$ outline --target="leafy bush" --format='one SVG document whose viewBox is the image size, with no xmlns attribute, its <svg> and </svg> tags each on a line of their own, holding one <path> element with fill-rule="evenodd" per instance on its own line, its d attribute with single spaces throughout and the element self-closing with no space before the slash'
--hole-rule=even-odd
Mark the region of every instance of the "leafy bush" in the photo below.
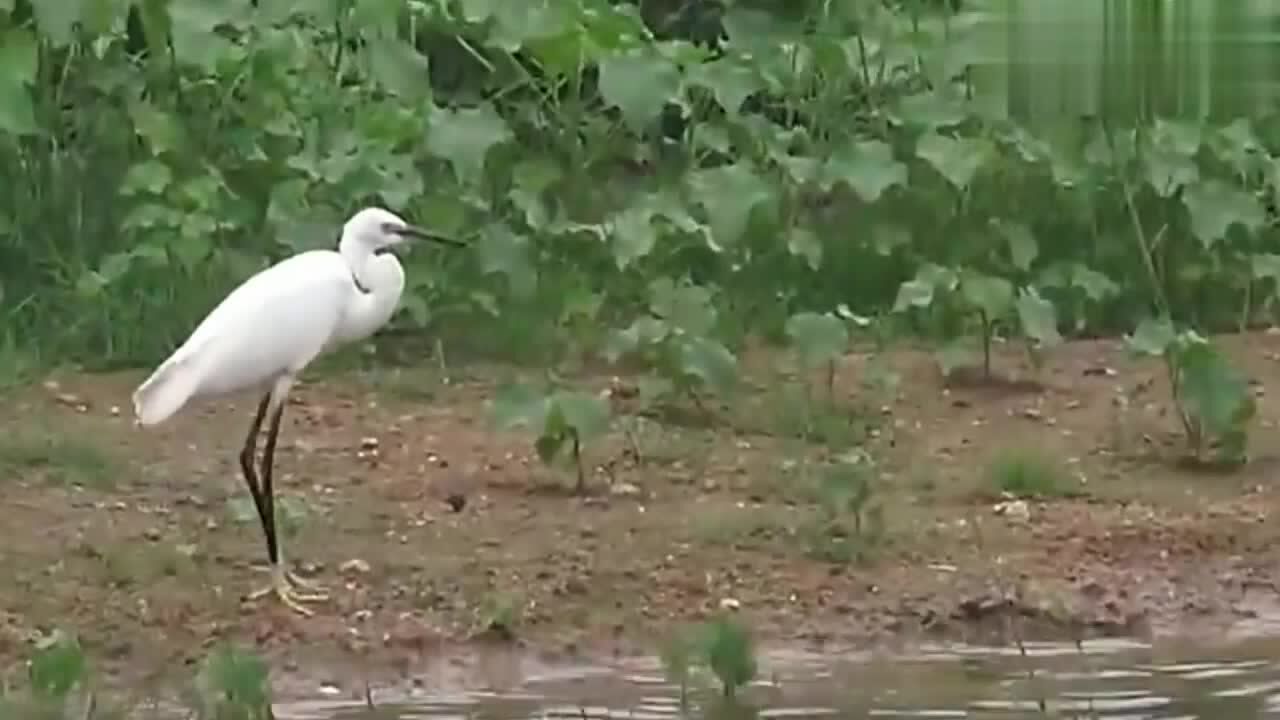
<svg viewBox="0 0 1280 720">
<path fill-rule="evenodd" d="M 122 3 L 13 0 L 0 10 L 0 204 L 0 289 L 5 351 L 108 365 L 156 360 L 237 280 L 291 251 L 332 244 L 337 223 L 358 205 L 381 201 L 444 233 L 474 238 L 474 251 L 449 258 L 415 254 L 400 328 L 412 334 L 427 327 L 478 350 L 556 362 L 577 351 L 648 360 L 685 394 L 729 391 L 744 338 L 789 336 L 814 350 L 815 319 L 843 305 L 866 317 L 896 309 L 909 328 L 944 338 L 944 366 L 963 364 L 975 336 L 990 376 L 993 339 L 1018 336 L 1035 355 L 1053 348 L 1061 334 L 1126 333 L 1151 316 L 1207 331 L 1245 327 L 1274 318 L 1280 263 L 1275 247 L 1277 116 L 1242 117 L 1224 125 L 1157 119 L 1114 125 L 1086 118 L 1038 135 L 973 98 L 979 16 L 946 3 L 848 2 L 670 2 L 425 0 L 403 3 L 211 3 L 204 0 Z"/>
</svg>

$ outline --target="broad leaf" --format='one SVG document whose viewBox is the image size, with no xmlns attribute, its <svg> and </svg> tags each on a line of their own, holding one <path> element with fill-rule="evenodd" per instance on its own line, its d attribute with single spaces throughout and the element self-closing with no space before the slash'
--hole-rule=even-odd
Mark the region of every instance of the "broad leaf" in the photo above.
<svg viewBox="0 0 1280 720">
<path fill-rule="evenodd" d="M 872 140 L 843 146 L 825 163 L 823 175 L 829 187 L 832 182 L 843 181 L 865 202 L 875 202 L 889 187 L 906 185 L 907 179 L 907 166 L 893 158 L 892 148 L 884 142 Z"/>
<path fill-rule="evenodd" d="M 840 319 L 830 314 L 800 313 L 790 317 L 786 322 L 785 331 L 791 342 L 806 363 L 812 366 L 823 363 L 841 356 L 846 350 L 849 340 L 848 330 Z"/>
<path fill-rule="evenodd" d="M 724 111 L 736 115 L 747 98 L 764 88 L 763 83 L 755 71 L 733 56 L 725 56 L 712 61 L 696 65 L 691 68 L 688 75 L 688 83 L 709 89 Z"/>
<path fill-rule="evenodd" d="M 433 112 L 431 124 L 427 136 L 426 149 L 433 155 L 450 162 L 460 182 L 467 184 L 475 183 L 483 173 L 486 157 L 490 149 L 511 139 L 513 134 L 506 123 L 494 110 L 490 104 L 485 103 L 475 107 L 456 110 L 437 107 Z"/>
<path fill-rule="evenodd" d="M 609 403 L 601 397 L 591 393 L 579 391 L 559 391 L 553 395 L 551 401 L 559 411 L 566 425 L 574 430 L 582 440 L 601 435 L 608 427 L 611 412 Z"/>
<path fill-rule="evenodd" d="M 817 271 L 822 264 L 823 250 L 821 242 L 816 233 L 806 227 L 792 226 L 786 230 L 787 246 L 790 253 L 804 258 L 811 270 Z"/>
<path fill-rule="evenodd" d="M 1029 271 L 1038 254 L 1038 244 L 1029 227 L 1022 223 L 1010 221 L 998 221 L 997 226 L 1007 242 L 1011 260 L 1016 268 L 1024 272 Z"/>
<path fill-rule="evenodd" d="M 1052 302 L 1042 296 L 1033 288 L 1025 288 L 1018 296 L 1016 307 L 1022 329 L 1027 336 L 1036 340 L 1043 346 L 1049 347 L 1059 344 L 1062 339 L 1058 329 L 1056 309 Z"/>
<path fill-rule="evenodd" d="M 1240 429 L 1254 416 L 1255 404 L 1246 379 L 1211 343 L 1201 338 L 1188 342 L 1178 356 L 1181 385 L 1181 398 L 1188 412 L 1200 422 L 1209 433 L 1218 436 L 1229 434 Z M 1235 453 L 1243 453 L 1242 441 Z"/>
<path fill-rule="evenodd" d="M 1170 349 L 1176 338 L 1176 332 L 1169 318 L 1148 318 L 1143 320 L 1131 335 L 1126 338 L 1126 342 L 1129 348 L 1136 353 L 1154 356 L 1162 356 Z"/>
<path fill-rule="evenodd" d="M 671 61 L 651 51 L 629 50 L 599 60 L 599 87 L 601 96 L 607 104 L 618 107 L 628 125 L 634 132 L 643 132 L 658 116 L 667 102 L 677 99 L 680 93 L 680 71 Z"/>
<path fill-rule="evenodd" d="M 510 429 L 523 426 L 530 426 L 534 433 L 541 435 L 545 426 L 550 406 L 550 400 L 544 391 L 531 385 L 522 383 L 509 383 L 498 388 L 492 402 L 492 414 L 499 429 Z"/>
<path fill-rule="evenodd" d="M 720 343 L 705 337 L 693 336 L 687 338 L 681 347 L 681 368 L 685 373 L 697 377 L 708 387 L 718 394 L 727 394 L 735 388 L 738 380 L 736 359 L 732 353 Z"/>
<path fill-rule="evenodd" d="M 713 235 L 713 250 L 737 243 L 747 230 L 753 210 L 772 197 L 772 187 L 746 162 L 740 161 L 733 164 L 696 172 L 690 179 L 694 197 L 703 207 L 709 219 Z"/>
<path fill-rule="evenodd" d="M 419 53 L 414 46 L 396 37 L 386 37 L 367 44 L 366 48 L 372 76 L 385 88 L 407 100 L 419 102 L 429 99 L 431 92 L 429 69 L 427 57 Z"/>
<path fill-rule="evenodd" d="M 919 140 L 916 151 L 917 156 L 928 163 L 951 184 L 958 190 L 963 190 L 969 186 L 977 172 L 994 152 L 994 148 L 990 141 L 970 138 L 958 139 L 936 134 L 927 134 Z"/>
<path fill-rule="evenodd" d="M 611 221 L 614 260 L 619 270 L 626 269 L 634 262 L 648 255 L 656 243 L 657 233 L 652 223 L 653 210 L 642 207 L 633 207 L 624 210 L 614 216 Z"/>
<path fill-rule="evenodd" d="M 960 286 L 961 296 L 976 309 L 982 311 L 989 323 L 1007 313 L 1014 301 L 1014 287 L 1007 279 L 974 272 L 965 272 L 961 279 Z"/>
<path fill-rule="evenodd" d="M 1251 232 L 1257 232 L 1266 221 L 1264 209 L 1253 195 L 1216 179 L 1209 179 L 1189 187 L 1184 196 L 1184 203 L 1190 215 L 1192 230 L 1206 250 L 1224 238 L 1232 224 L 1238 224 Z"/>
</svg>

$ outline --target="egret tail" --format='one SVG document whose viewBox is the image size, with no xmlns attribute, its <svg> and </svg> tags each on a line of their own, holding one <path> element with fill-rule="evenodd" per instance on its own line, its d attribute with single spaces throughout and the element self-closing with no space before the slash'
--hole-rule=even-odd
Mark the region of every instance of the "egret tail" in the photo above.
<svg viewBox="0 0 1280 720">
<path fill-rule="evenodd" d="M 184 406 L 196 390 L 199 380 L 198 373 L 193 372 L 193 364 L 178 358 L 173 358 L 163 364 L 141 385 L 137 388 L 132 397 L 135 415 L 143 426 L 154 425 L 165 421 Z"/>
</svg>

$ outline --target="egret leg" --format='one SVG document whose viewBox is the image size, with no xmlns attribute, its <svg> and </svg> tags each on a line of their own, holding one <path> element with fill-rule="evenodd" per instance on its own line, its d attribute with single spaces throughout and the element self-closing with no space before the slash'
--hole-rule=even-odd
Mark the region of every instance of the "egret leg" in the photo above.
<svg viewBox="0 0 1280 720">
<path fill-rule="evenodd" d="M 251 438 L 245 445 L 250 461 L 246 464 L 244 460 L 246 455 L 242 453 L 242 469 L 249 468 L 246 477 L 252 476 L 252 455 L 256 441 L 253 437 L 260 426 L 263 415 L 270 411 L 271 417 L 268 429 L 261 469 L 260 486 L 255 482 L 251 482 L 250 486 L 255 495 L 255 499 L 266 540 L 271 577 L 270 585 L 250 594 L 250 599 L 257 599 L 273 593 L 287 606 L 307 617 L 314 613 L 300 603 L 325 600 L 329 597 L 320 587 L 304 580 L 288 570 L 283 563 L 276 530 L 274 507 L 273 480 L 274 457 L 283 410 L 283 403 L 290 381 L 286 379 L 278 382 L 276 388 L 264 398 L 260 406 Z M 299 592 L 299 588 L 313 591 L 309 592 Z"/>
</svg>

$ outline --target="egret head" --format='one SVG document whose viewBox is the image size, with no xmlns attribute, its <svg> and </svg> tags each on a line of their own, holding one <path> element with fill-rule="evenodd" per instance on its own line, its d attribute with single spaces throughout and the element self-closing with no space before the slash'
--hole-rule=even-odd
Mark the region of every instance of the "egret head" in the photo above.
<svg viewBox="0 0 1280 720">
<path fill-rule="evenodd" d="M 442 237 L 410 224 L 394 213 L 379 207 L 368 207 L 359 211 L 349 218 L 342 228 L 342 243 L 358 243 L 375 254 L 392 249 L 413 238 L 424 239 L 448 245 L 461 245 L 456 241 Z"/>
</svg>

